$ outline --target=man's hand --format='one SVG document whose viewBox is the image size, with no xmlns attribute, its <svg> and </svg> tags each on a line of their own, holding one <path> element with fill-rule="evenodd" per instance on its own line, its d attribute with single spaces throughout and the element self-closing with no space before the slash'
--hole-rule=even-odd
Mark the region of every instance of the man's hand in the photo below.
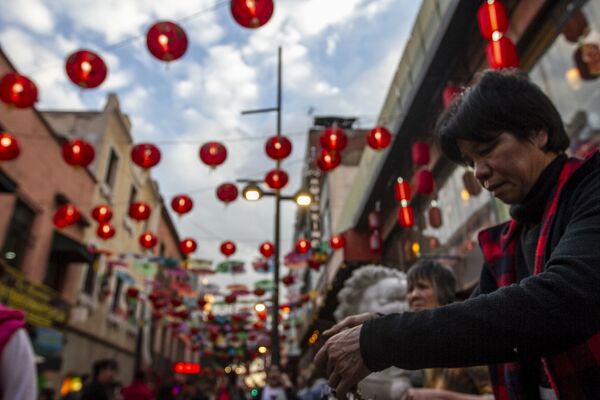
<svg viewBox="0 0 600 400">
<path fill-rule="evenodd" d="M 315 358 L 315 363 L 319 366 L 327 366 L 328 385 L 336 389 L 336 396 L 343 399 L 348 391 L 356 384 L 371 373 L 364 365 L 360 351 L 360 332 L 363 325 L 360 325 L 344 330 L 330 338 L 318 352 Z"/>
<path fill-rule="evenodd" d="M 376 313 L 368 312 L 366 313 L 349 316 L 345 318 L 326 331 L 324 331 L 322 335 L 327 338 L 335 335 L 343 330 L 354 327 L 363 323 L 368 320 L 376 317 L 377 315 Z"/>
</svg>

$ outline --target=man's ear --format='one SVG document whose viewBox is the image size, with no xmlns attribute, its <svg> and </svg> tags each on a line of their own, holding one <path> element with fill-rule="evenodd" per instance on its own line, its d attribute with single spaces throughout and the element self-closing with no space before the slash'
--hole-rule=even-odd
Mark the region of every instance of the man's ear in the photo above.
<svg viewBox="0 0 600 400">
<path fill-rule="evenodd" d="M 539 148 L 543 150 L 545 150 L 547 146 L 548 140 L 548 133 L 546 129 L 541 129 L 534 135 L 533 140 L 534 144 Z"/>
</svg>

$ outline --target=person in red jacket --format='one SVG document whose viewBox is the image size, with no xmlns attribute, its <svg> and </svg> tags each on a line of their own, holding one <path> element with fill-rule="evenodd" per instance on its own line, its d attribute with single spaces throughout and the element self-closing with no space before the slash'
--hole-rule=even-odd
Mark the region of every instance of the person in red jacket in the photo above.
<svg viewBox="0 0 600 400">
<path fill-rule="evenodd" d="M 130 385 L 126 387 L 121 390 L 121 394 L 124 400 L 152 400 L 155 398 L 153 392 L 145 382 L 145 374 L 141 371 L 137 371 L 134 376 L 134 379 Z"/>
</svg>

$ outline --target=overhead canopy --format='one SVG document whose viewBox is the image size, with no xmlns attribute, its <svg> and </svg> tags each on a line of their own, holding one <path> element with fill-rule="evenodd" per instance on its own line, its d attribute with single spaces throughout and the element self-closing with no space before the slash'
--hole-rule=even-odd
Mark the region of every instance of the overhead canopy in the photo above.
<svg viewBox="0 0 600 400">
<path fill-rule="evenodd" d="M 94 260 L 94 255 L 92 255 L 84 245 L 59 232 L 55 232 L 52 243 L 51 259 L 57 261 L 71 263 L 92 263 Z"/>
</svg>

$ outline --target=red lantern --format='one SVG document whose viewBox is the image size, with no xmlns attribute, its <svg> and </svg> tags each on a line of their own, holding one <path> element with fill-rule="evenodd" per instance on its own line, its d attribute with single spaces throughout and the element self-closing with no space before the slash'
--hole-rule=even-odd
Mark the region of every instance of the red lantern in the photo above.
<svg viewBox="0 0 600 400">
<path fill-rule="evenodd" d="M 187 255 L 192 253 L 197 250 L 197 245 L 196 241 L 190 238 L 186 238 L 186 239 L 181 240 L 179 244 L 179 248 L 183 254 Z"/>
<path fill-rule="evenodd" d="M 446 108 L 452 103 L 456 96 L 461 94 L 460 93 L 462 92 L 462 88 L 459 86 L 452 84 L 448 84 L 444 89 L 442 93 L 442 97 L 444 108 Z"/>
<path fill-rule="evenodd" d="M 271 257 L 274 253 L 275 249 L 273 244 L 269 242 L 264 242 L 260 245 L 259 250 L 262 255 L 267 258 Z"/>
<path fill-rule="evenodd" d="M 317 164 L 320 169 L 324 171 L 329 171 L 335 168 L 341 164 L 341 158 L 338 152 L 330 152 L 324 149 L 320 153 L 317 160 Z"/>
<path fill-rule="evenodd" d="M 504 5 L 500 0 L 486 0 L 488 1 L 483 1 L 478 11 L 478 22 L 479 28 L 483 37 L 488 40 L 493 40 L 495 31 L 503 34 L 508 30 L 508 19 Z"/>
<path fill-rule="evenodd" d="M 11 134 L 7 132 L 0 132 L 0 162 L 5 161 L 10 161 L 15 159 L 19 156 L 20 152 L 20 148 L 18 142 L 15 137 Z"/>
<path fill-rule="evenodd" d="M 139 289 L 135 287 L 131 286 L 127 289 L 126 293 L 126 297 L 130 298 L 134 298 L 137 299 L 139 294 Z"/>
<path fill-rule="evenodd" d="M 154 247 L 157 243 L 157 237 L 151 232 L 147 231 L 142 234 L 139 239 L 139 242 L 142 247 L 146 249 L 150 249 Z"/>
<path fill-rule="evenodd" d="M 112 211 L 108 205 L 101 205 L 97 206 L 93 209 L 91 214 L 93 219 L 98 222 L 101 223 L 109 222 L 112 218 L 113 214 Z"/>
<path fill-rule="evenodd" d="M 94 160 L 95 154 L 93 146 L 87 142 L 81 139 L 75 139 L 73 140 L 68 140 L 63 143 L 62 150 L 63 158 L 67 164 L 76 167 L 87 167 Z"/>
<path fill-rule="evenodd" d="M 131 157 L 133 162 L 140 167 L 146 169 L 153 167 L 159 163 L 161 159 L 161 155 L 160 151 L 154 144 L 148 143 L 142 143 L 133 147 L 131 151 Z"/>
<path fill-rule="evenodd" d="M 28 78 L 13 72 L 7 72 L 0 81 L 0 100 L 7 104 L 12 105 L 18 108 L 27 108 L 32 106 L 37 100 L 37 88 L 33 82 Z"/>
<path fill-rule="evenodd" d="M 308 252 L 311 248 L 311 245 L 309 241 L 305 239 L 299 239 L 296 244 L 295 247 L 295 251 L 300 254 L 304 254 Z"/>
<path fill-rule="evenodd" d="M 343 129 L 335 127 L 331 127 L 324 129 L 320 136 L 320 140 L 321 146 L 325 149 L 332 151 L 342 151 L 346 147 L 348 143 L 348 139 L 346 134 Z"/>
<path fill-rule="evenodd" d="M 284 187 L 288 182 L 288 176 L 286 172 L 282 170 L 278 169 L 270 170 L 265 177 L 265 181 L 268 186 L 272 189 L 278 190 Z"/>
<path fill-rule="evenodd" d="M 238 195 L 238 190 L 235 184 L 229 183 L 225 183 L 220 185 L 217 189 L 216 194 L 219 200 L 227 204 L 236 200 Z"/>
<path fill-rule="evenodd" d="M 368 226 L 370 230 L 372 230 L 379 229 L 381 226 L 380 221 L 379 214 L 377 211 L 373 211 L 368 214 Z"/>
<path fill-rule="evenodd" d="M 234 242 L 230 241 L 226 241 L 221 244 L 220 249 L 221 253 L 227 257 L 228 257 L 234 254 L 236 250 L 236 246 Z"/>
<path fill-rule="evenodd" d="M 429 147 L 426 142 L 418 141 L 412 145 L 411 152 L 413 163 L 416 165 L 424 165 L 428 164 L 430 160 L 430 156 Z"/>
<path fill-rule="evenodd" d="M 175 308 L 176 308 L 182 305 L 183 303 L 183 301 L 178 297 L 172 297 L 170 301 L 172 307 Z"/>
<path fill-rule="evenodd" d="M 268 156 L 272 159 L 277 161 L 282 160 L 289 156 L 292 150 L 292 145 L 290 141 L 287 137 L 281 136 L 274 136 L 267 140 L 265 147 L 265 150 Z"/>
<path fill-rule="evenodd" d="M 270 19 L 273 13 L 274 7 L 273 0 L 231 0 L 230 5 L 231 12 L 234 19 L 238 24 L 246 28 L 257 28 L 266 24 Z"/>
<path fill-rule="evenodd" d="M 369 239 L 369 248 L 372 254 L 373 253 L 380 253 L 382 249 L 381 236 L 378 230 L 374 230 L 371 234 L 371 235 Z"/>
<path fill-rule="evenodd" d="M 128 214 L 133 220 L 140 221 L 145 220 L 149 218 L 151 211 L 151 207 L 147 203 L 141 202 L 135 202 L 130 205 Z"/>
<path fill-rule="evenodd" d="M 207 302 L 202 295 L 201 297 L 199 297 L 197 301 L 197 305 L 200 310 L 203 310 L 207 303 Z"/>
<path fill-rule="evenodd" d="M 310 258 L 307 260 L 307 264 L 310 269 L 317 271 L 319 271 L 321 264 L 320 260 L 312 258 Z"/>
<path fill-rule="evenodd" d="M 414 224 L 414 212 L 413 208 L 409 205 L 405 206 L 403 206 L 398 209 L 398 221 L 400 226 L 404 228 L 409 228 L 413 226 Z"/>
<path fill-rule="evenodd" d="M 88 50 L 81 50 L 70 55 L 66 62 L 66 72 L 70 80 L 77 85 L 83 88 L 94 88 L 99 86 L 105 79 L 107 75 L 107 68 L 103 60 L 95 53 Z"/>
<path fill-rule="evenodd" d="M 341 249 L 345 247 L 346 241 L 344 235 L 340 234 L 336 235 L 335 235 L 330 238 L 330 245 L 332 249 Z"/>
<path fill-rule="evenodd" d="M 183 56 L 187 49 L 188 42 L 187 37 L 183 29 L 175 23 L 168 21 L 162 21 L 151 26 L 147 33 L 146 42 L 149 50 L 153 56 L 160 60 L 168 62 L 175 60 Z"/>
<path fill-rule="evenodd" d="M 579 39 L 586 36 L 590 31 L 589 23 L 585 15 L 580 8 L 571 12 L 571 15 L 565 25 L 562 32 L 566 40 L 572 43 L 578 43 Z"/>
<path fill-rule="evenodd" d="M 257 288 L 254 290 L 254 294 L 259 297 L 263 296 L 265 293 L 265 289 L 261 288 Z"/>
<path fill-rule="evenodd" d="M 104 222 L 99 225 L 97 229 L 97 236 L 105 240 L 113 237 L 116 233 L 116 231 L 114 227 L 107 222 Z"/>
<path fill-rule="evenodd" d="M 434 183 L 433 176 L 432 172 L 426 169 L 423 169 L 418 171 L 415 175 L 415 187 L 416 185 L 415 191 L 421 194 L 428 195 L 432 193 L 434 189 Z"/>
<path fill-rule="evenodd" d="M 396 201 L 401 201 L 403 200 L 410 201 L 411 197 L 411 191 L 409 182 L 405 180 L 401 177 L 399 177 L 396 182 L 395 187 L 395 197 Z"/>
<path fill-rule="evenodd" d="M 490 68 L 494 69 L 511 68 L 511 67 L 518 68 L 520 63 L 516 47 L 510 39 L 506 37 L 502 37 L 497 40 L 493 40 L 488 43 L 486 50 L 487 58 Z"/>
<path fill-rule="evenodd" d="M 199 154 L 201 161 L 213 168 L 221 164 L 226 160 L 227 156 L 227 151 L 226 147 L 222 144 L 218 142 L 208 142 L 201 147 Z"/>
<path fill-rule="evenodd" d="M 282 278 L 282 282 L 285 286 L 289 286 L 295 283 L 295 277 L 292 275 L 287 275 Z"/>
<path fill-rule="evenodd" d="M 227 304 L 232 304 L 236 302 L 237 298 L 235 294 L 226 295 L 224 299 Z"/>
<path fill-rule="evenodd" d="M 73 224 L 77 222 L 81 219 L 81 215 L 78 209 L 74 205 L 70 204 L 64 204 L 57 209 L 54 215 L 53 220 L 57 227 L 62 228 Z"/>
<path fill-rule="evenodd" d="M 441 210 L 438 206 L 433 206 L 428 210 L 429 225 L 434 228 L 439 228 L 442 224 L 443 223 Z"/>
<path fill-rule="evenodd" d="M 189 196 L 185 195 L 177 195 L 172 200 L 171 205 L 174 211 L 180 215 L 186 214 L 192 210 L 193 206 L 193 201 Z"/>
<path fill-rule="evenodd" d="M 391 144 L 392 136 L 390 132 L 385 127 L 381 126 L 377 126 L 370 131 L 367 135 L 367 144 L 375 150 L 381 150 L 387 148 Z"/>
</svg>

